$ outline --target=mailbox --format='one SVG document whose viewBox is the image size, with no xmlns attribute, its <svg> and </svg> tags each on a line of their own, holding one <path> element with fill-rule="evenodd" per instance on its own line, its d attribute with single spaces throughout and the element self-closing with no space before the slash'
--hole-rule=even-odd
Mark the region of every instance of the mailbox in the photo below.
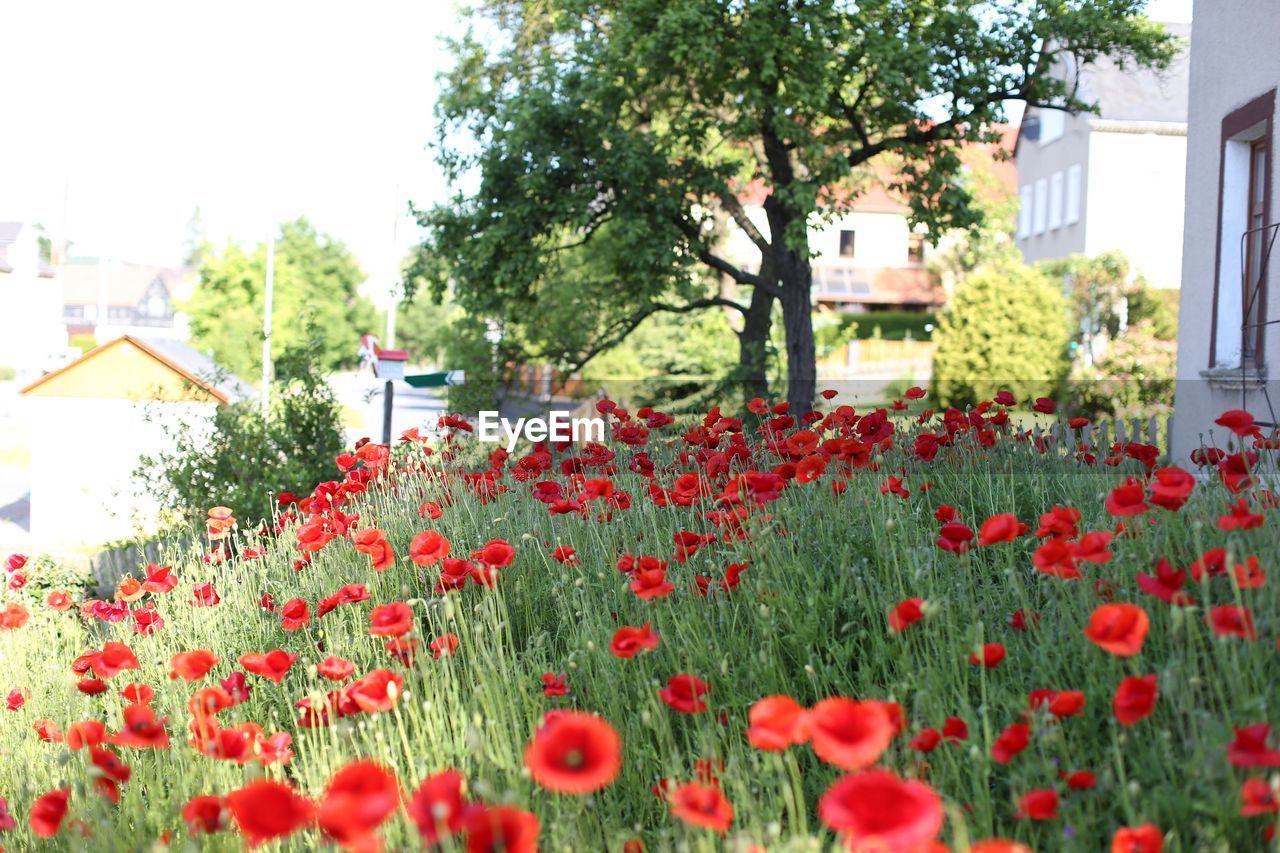
<svg viewBox="0 0 1280 853">
<path fill-rule="evenodd" d="M 376 372 L 377 378 L 389 380 L 400 380 L 404 378 L 408 351 L 380 349 L 377 354 Z"/>
</svg>

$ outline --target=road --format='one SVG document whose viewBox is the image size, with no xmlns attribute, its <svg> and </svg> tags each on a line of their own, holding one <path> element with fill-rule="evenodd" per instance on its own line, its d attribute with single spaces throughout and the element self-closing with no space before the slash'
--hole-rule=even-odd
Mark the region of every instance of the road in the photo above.
<svg viewBox="0 0 1280 853">
<path fill-rule="evenodd" d="M 337 373 L 329 380 L 344 411 L 346 434 L 349 444 L 363 437 L 381 442 L 384 408 L 384 382 L 366 372 L 358 373 Z M 434 428 L 447 407 L 444 389 L 417 389 L 397 380 L 394 388 L 391 438 L 394 442 L 406 429 L 417 427 L 425 433 L 427 428 Z"/>
</svg>

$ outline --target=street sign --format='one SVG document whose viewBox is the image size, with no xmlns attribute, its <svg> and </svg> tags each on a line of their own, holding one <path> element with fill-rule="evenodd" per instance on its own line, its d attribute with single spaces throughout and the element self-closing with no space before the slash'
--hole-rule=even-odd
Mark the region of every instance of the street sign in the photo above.
<svg viewBox="0 0 1280 853">
<path fill-rule="evenodd" d="M 465 370 L 452 370 L 420 374 L 412 374 L 404 376 L 404 381 L 411 386 L 419 388 L 428 387 L 453 386 L 465 384 Z"/>
</svg>

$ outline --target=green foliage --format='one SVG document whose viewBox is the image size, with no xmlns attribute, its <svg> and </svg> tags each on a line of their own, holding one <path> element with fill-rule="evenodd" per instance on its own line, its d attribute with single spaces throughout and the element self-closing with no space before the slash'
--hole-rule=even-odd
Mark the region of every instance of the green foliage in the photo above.
<svg viewBox="0 0 1280 853">
<path fill-rule="evenodd" d="M 1170 413 L 1174 399 L 1177 345 L 1175 340 L 1161 337 L 1153 320 L 1145 319 L 1124 330 L 1109 346 L 1105 355 L 1090 368 L 1081 367 L 1073 373 L 1073 388 L 1077 408 L 1090 415 L 1112 415 L 1125 418 Z"/>
<path fill-rule="evenodd" d="M 95 334 L 89 333 L 87 334 L 78 334 L 70 336 L 69 341 L 69 346 L 80 350 L 82 353 L 87 352 L 97 346 L 97 340 Z"/>
<path fill-rule="evenodd" d="M 8 366 L 0 365 L 0 381 L 12 381 L 16 376 L 16 369 Z"/>
<path fill-rule="evenodd" d="M 319 337 L 284 351 L 276 362 L 276 380 L 272 383 L 270 412 L 264 417 L 259 400 L 252 399 L 218 407 L 210 423 L 197 421 L 165 425 L 172 448 L 142 458 L 134 475 L 179 524 L 202 517 L 211 506 L 229 505 L 243 523 L 252 524 L 272 517 L 277 494 L 286 491 L 304 495 L 331 473 L 334 460 L 346 443 L 340 429 L 341 409 L 314 359 L 322 347 Z"/>
<path fill-rule="evenodd" d="M 51 591 L 64 590 L 74 598 L 80 598 L 90 593 L 95 587 L 94 578 L 87 564 L 78 564 L 56 559 L 48 555 L 43 554 L 29 557 L 23 569 L 27 582 L 21 592 L 37 606 L 44 606 L 44 600 Z"/>
<path fill-rule="evenodd" d="M 1163 341 L 1175 341 L 1178 333 L 1179 290 L 1168 288 L 1159 289 L 1147 285 L 1132 288 L 1128 294 L 1128 322 L 1131 327 L 1148 320 L 1151 324 L 1150 333 L 1156 338 Z"/>
<path fill-rule="evenodd" d="M 1003 387 L 1018 393 L 1026 388 L 1044 394 L 1064 378 L 1068 367 L 1065 351 L 1070 336 L 1063 298 L 1056 288 L 1042 273 L 1020 264 L 982 270 L 968 278 L 956 289 L 934 336 L 938 346 L 934 360 L 933 389 L 939 404 L 961 406 L 988 399 Z"/>
<path fill-rule="evenodd" d="M 724 311 L 707 311 L 688 314 L 661 314 L 650 317 L 635 330 L 625 343 L 594 360 L 583 372 L 583 379 L 589 386 L 600 387 L 614 400 L 633 409 L 641 405 L 652 405 L 671 412 L 704 412 L 717 401 L 726 399 L 724 386 L 733 382 L 733 376 L 725 367 L 736 359 L 737 340 Z"/>
<path fill-rule="evenodd" d="M 866 340 L 876 338 L 884 340 L 904 340 L 908 338 L 919 341 L 930 340 L 932 332 L 927 326 L 937 327 L 937 315 L 931 312 L 893 311 L 876 311 L 856 314 L 841 314 L 831 322 L 815 325 L 815 337 L 819 355 L 823 355 L 853 340 Z"/>
<path fill-rule="evenodd" d="M 815 2 L 692 0 L 483 0 L 467 10 L 472 29 L 452 45 L 456 64 L 444 77 L 438 109 L 441 166 L 450 182 L 466 189 L 419 216 L 428 233 L 411 280 L 441 295 L 451 282 L 464 309 L 510 326 L 544 325 L 542 294 L 577 276 L 564 310 L 575 322 L 596 326 L 592 334 L 565 338 L 582 348 L 567 360 L 576 364 L 623 339 L 657 305 L 728 307 L 703 297 L 699 273 L 709 271 L 774 298 L 808 288 L 808 229 L 848 209 L 878 179 L 907 198 L 913 221 L 936 232 L 981 221 L 959 149 L 968 142 L 995 142 L 1005 103 L 1015 99 L 1077 111 L 1091 107 L 1075 87 L 1046 73 L 1060 54 L 1070 52 L 1084 64 L 1108 54 L 1122 67 L 1166 65 L 1174 53 L 1173 39 L 1141 15 L 1144 0 L 1057 0 L 1003 5 L 990 15 L 961 0 L 819 0 Z M 814 369 L 810 303 L 806 292 L 783 299 L 792 396 L 811 394 Z M 752 181 L 768 193 L 768 226 L 762 233 L 750 224 L 740 200 L 741 188 Z M 723 257 L 720 237 L 730 219 L 749 231 L 754 246 L 746 259 Z M 753 325 L 739 343 L 751 352 L 769 333 Z M 588 272 L 578 276 L 575 248 L 588 247 Z M 882 155 L 890 159 L 887 180 L 872 165 Z"/>
<path fill-rule="evenodd" d="M 356 291 L 365 278 L 352 254 L 341 243 L 321 234 L 304 218 L 282 224 L 276 247 L 272 343 L 273 358 L 304 343 L 315 346 L 314 359 L 321 370 L 332 370 L 355 362 L 359 336 L 375 328 L 376 309 Z M 190 315 L 192 339 L 199 348 L 210 351 L 219 364 L 244 377 L 256 376 L 260 360 L 265 293 L 266 247 L 264 242 L 250 251 L 231 243 L 219 253 L 204 252 L 199 283 L 189 303 L 182 308 Z M 319 332 L 314 336 L 306 330 L 312 326 Z"/>
</svg>

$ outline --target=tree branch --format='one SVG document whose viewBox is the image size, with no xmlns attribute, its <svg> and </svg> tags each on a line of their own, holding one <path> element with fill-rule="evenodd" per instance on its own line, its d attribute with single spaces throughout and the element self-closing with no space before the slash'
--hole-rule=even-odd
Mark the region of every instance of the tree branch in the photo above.
<svg viewBox="0 0 1280 853">
<path fill-rule="evenodd" d="M 715 254 L 703 245 L 698 228 L 682 217 L 673 217 L 674 224 L 688 237 L 695 256 L 704 264 L 728 276 L 738 283 L 759 288 L 777 297 L 781 297 L 781 289 L 775 284 L 758 275 L 747 272 Z"/>
<path fill-rule="evenodd" d="M 738 226 L 742 229 L 763 254 L 767 255 L 772 249 L 771 245 L 748 216 L 741 202 L 729 189 L 725 188 L 720 191 L 719 196 L 722 204 Z"/>
</svg>

